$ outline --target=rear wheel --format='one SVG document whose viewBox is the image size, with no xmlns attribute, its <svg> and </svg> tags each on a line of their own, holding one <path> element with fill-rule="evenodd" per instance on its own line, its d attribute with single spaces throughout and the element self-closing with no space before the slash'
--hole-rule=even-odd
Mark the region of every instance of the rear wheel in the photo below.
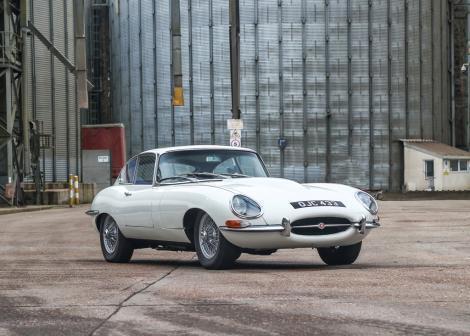
<svg viewBox="0 0 470 336">
<path fill-rule="evenodd" d="M 233 263 L 241 254 L 240 249 L 229 242 L 224 238 L 216 224 L 210 216 L 205 213 L 201 213 L 197 218 L 194 233 L 194 240 L 196 252 L 200 263 L 204 267 L 208 269 L 225 269 L 231 266 Z"/>
<path fill-rule="evenodd" d="M 362 242 L 353 245 L 345 246 L 341 246 L 322 248 L 318 248 L 317 250 L 321 259 L 328 265 L 348 265 L 354 263 L 359 255 L 361 248 Z"/>
<path fill-rule="evenodd" d="M 122 234 L 113 218 L 108 215 L 102 222 L 100 228 L 100 240 L 102 252 L 105 259 L 108 262 L 125 263 L 129 262 L 132 256 L 134 249 L 132 245 Z"/>
</svg>

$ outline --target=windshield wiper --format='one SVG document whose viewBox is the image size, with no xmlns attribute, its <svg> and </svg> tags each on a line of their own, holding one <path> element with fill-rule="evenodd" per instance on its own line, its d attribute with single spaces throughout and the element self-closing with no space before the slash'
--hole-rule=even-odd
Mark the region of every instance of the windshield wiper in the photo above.
<svg viewBox="0 0 470 336">
<path fill-rule="evenodd" d="M 228 176 L 234 178 L 241 178 L 250 177 L 250 176 L 242 174 L 236 173 L 223 173 L 219 175 Z"/>
<path fill-rule="evenodd" d="M 198 180 L 196 179 L 184 176 L 178 175 L 179 176 L 174 176 L 161 179 L 157 182 L 161 183 L 165 181 L 172 180 L 182 180 L 190 182 L 197 182 Z"/>
<path fill-rule="evenodd" d="M 225 179 L 228 178 L 222 174 L 218 174 L 206 172 L 195 172 L 193 173 L 183 174 L 179 176 L 188 177 L 213 177 Z"/>
</svg>

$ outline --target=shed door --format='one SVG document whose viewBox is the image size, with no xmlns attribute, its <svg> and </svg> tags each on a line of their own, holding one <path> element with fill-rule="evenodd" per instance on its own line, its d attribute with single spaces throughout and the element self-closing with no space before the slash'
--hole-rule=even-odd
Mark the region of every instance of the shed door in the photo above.
<svg viewBox="0 0 470 336">
<path fill-rule="evenodd" d="M 425 179 L 427 180 L 428 184 L 428 190 L 434 190 L 434 180 L 435 176 L 434 171 L 434 160 L 425 160 Z"/>
<path fill-rule="evenodd" d="M 434 160 L 426 160 L 425 163 L 425 175 L 426 179 L 433 179 L 434 177 Z"/>
</svg>

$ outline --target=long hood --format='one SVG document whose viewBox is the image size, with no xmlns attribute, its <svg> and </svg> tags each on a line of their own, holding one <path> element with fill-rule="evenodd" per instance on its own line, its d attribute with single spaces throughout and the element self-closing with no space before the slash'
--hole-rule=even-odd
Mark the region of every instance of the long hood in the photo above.
<svg viewBox="0 0 470 336">
<path fill-rule="evenodd" d="M 233 193 L 245 195 L 251 198 L 260 204 L 263 209 L 266 222 L 279 222 L 284 217 L 290 217 L 292 220 L 304 217 L 317 216 L 331 216 L 342 214 L 355 219 L 363 213 L 365 209 L 356 200 L 354 194 L 357 189 L 342 185 L 332 184 L 300 184 L 291 180 L 276 178 L 239 178 L 235 179 L 228 179 L 217 183 L 217 187 L 224 189 Z M 325 201 L 335 201 L 343 203 L 345 207 L 331 207 L 327 206 L 311 207 L 307 207 L 304 209 L 295 209 L 291 203 L 295 202 L 316 201 L 320 200 Z"/>
<path fill-rule="evenodd" d="M 272 198 L 277 200 L 281 199 L 290 202 L 318 199 L 327 200 L 340 200 L 341 194 L 336 191 L 323 186 L 322 187 L 318 187 L 310 185 L 303 185 L 290 180 L 278 178 L 240 178 L 236 179 L 229 179 L 222 181 L 219 185 L 220 188 L 231 191 L 236 194 L 242 194 L 248 196 L 261 203 Z"/>
</svg>

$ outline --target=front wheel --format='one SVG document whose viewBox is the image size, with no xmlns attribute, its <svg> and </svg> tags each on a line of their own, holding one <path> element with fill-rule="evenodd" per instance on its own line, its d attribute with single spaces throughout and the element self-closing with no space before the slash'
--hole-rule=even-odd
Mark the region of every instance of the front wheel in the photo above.
<svg viewBox="0 0 470 336">
<path fill-rule="evenodd" d="M 323 248 L 318 248 L 317 250 L 320 257 L 327 265 L 348 265 L 354 263 L 359 255 L 361 249 L 362 241 L 353 245 L 345 246 L 339 246 Z"/>
<path fill-rule="evenodd" d="M 240 249 L 229 242 L 224 238 L 216 224 L 208 214 L 204 213 L 199 215 L 196 221 L 196 226 L 194 232 L 194 239 L 196 252 L 200 263 L 202 266 L 208 269 L 225 269 L 231 266 L 233 263 L 241 254 Z"/>
<path fill-rule="evenodd" d="M 132 245 L 122 234 L 113 218 L 108 215 L 102 222 L 100 228 L 100 240 L 102 252 L 105 259 L 108 262 L 125 263 L 129 262 L 132 256 L 134 249 Z"/>
</svg>

